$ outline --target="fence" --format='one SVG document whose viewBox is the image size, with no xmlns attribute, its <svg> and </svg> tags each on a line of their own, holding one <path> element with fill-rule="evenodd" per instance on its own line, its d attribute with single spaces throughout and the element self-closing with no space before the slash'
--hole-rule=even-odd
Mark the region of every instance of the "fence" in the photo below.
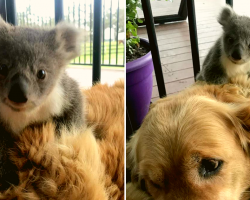
<svg viewBox="0 0 250 200">
<path fill-rule="evenodd" d="M 123 0 L 103 0 L 102 11 L 102 36 L 101 59 L 101 66 L 124 66 L 124 42 L 125 38 L 124 23 L 124 15 Z M 93 0 L 63 0 L 63 7 L 64 19 L 82 30 L 84 34 L 84 41 L 82 45 L 82 55 L 79 57 L 73 60 L 71 64 L 80 65 L 92 65 L 93 61 L 93 15 L 94 11 Z M 23 25 L 36 26 L 49 27 L 55 25 L 55 8 L 54 1 L 48 0 L 39 1 L 25 0 L 16 0 L 16 9 L 17 25 Z"/>
</svg>

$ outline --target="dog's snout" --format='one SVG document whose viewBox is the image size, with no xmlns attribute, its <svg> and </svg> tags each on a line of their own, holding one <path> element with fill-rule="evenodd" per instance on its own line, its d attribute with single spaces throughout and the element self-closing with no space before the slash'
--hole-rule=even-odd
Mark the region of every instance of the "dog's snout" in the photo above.
<svg viewBox="0 0 250 200">
<path fill-rule="evenodd" d="M 241 60 L 241 55 L 239 51 L 235 50 L 232 54 L 233 55 L 231 55 L 234 60 Z"/>
<path fill-rule="evenodd" d="M 19 77 L 12 80 L 12 84 L 9 91 L 8 98 L 11 101 L 17 103 L 26 103 L 28 100 L 27 93 L 28 89 L 28 85 L 26 80 L 23 78 Z"/>
</svg>

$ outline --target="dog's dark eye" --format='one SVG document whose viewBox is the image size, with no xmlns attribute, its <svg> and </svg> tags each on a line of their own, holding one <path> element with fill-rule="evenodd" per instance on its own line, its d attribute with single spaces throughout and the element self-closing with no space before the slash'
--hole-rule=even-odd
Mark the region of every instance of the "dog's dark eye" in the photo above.
<svg viewBox="0 0 250 200">
<path fill-rule="evenodd" d="M 1 64 L 0 67 L 0 75 L 5 76 L 6 76 L 8 72 L 8 68 L 7 65 L 3 64 Z"/>
<path fill-rule="evenodd" d="M 234 41 L 234 39 L 230 37 L 229 36 L 228 41 L 229 43 L 233 43 Z"/>
<path fill-rule="evenodd" d="M 250 48 L 250 43 L 248 46 L 249 50 Z"/>
<path fill-rule="evenodd" d="M 223 161 L 214 159 L 202 159 L 199 169 L 199 173 L 201 177 L 207 178 L 212 176 L 219 172 L 219 170 L 220 170 L 223 163 Z"/>
<path fill-rule="evenodd" d="M 45 70 L 39 70 L 37 74 L 37 77 L 40 79 L 44 79 L 46 75 L 46 74 Z"/>
<path fill-rule="evenodd" d="M 162 187 L 158 184 L 150 180 L 149 182 L 151 186 L 152 186 L 157 189 L 161 189 Z"/>
</svg>

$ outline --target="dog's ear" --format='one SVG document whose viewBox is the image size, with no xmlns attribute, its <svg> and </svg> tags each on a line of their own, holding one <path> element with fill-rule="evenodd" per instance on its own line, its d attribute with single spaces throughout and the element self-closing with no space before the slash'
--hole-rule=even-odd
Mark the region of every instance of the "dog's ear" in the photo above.
<svg viewBox="0 0 250 200">
<path fill-rule="evenodd" d="M 218 22 L 223 26 L 226 26 L 232 17 L 236 16 L 236 14 L 231 7 L 231 6 L 228 5 L 224 7 L 221 12 L 218 18 Z"/>
<path fill-rule="evenodd" d="M 138 172 L 138 153 L 138 148 L 139 134 L 140 128 L 131 138 L 129 142 L 127 143 L 126 152 L 126 167 L 130 170 L 131 176 L 131 181 L 133 182 L 137 182 L 139 181 Z"/>
<path fill-rule="evenodd" d="M 56 44 L 58 45 L 57 52 L 61 54 L 61 56 L 62 54 L 64 59 L 69 61 L 74 58 L 80 55 L 81 45 L 81 43 L 83 39 L 83 35 L 77 28 L 72 25 L 68 24 L 64 22 L 59 22 L 61 23 L 57 24 L 55 28 L 56 36 L 55 41 L 56 39 Z"/>
<path fill-rule="evenodd" d="M 247 102 L 242 104 L 241 104 L 233 108 L 232 107 L 233 113 L 233 126 L 234 124 L 236 134 L 239 138 L 242 146 L 246 153 L 250 156 L 250 101 Z"/>
<path fill-rule="evenodd" d="M 136 183 L 130 183 L 126 184 L 126 200 L 139 200 L 137 199 L 144 200 L 153 200 L 151 196 L 144 191 L 142 190 L 141 189 Z"/>
</svg>

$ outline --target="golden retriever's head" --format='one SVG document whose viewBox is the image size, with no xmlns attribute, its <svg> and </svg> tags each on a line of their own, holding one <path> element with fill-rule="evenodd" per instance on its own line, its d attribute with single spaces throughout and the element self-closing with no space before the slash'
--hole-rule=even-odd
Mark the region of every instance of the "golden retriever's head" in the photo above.
<svg viewBox="0 0 250 200">
<path fill-rule="evenodd" d="M 225 103 L 216 99 L 216 94 L 206 96 L 192 95 L 181 95 L 164 99 L 155 104 L 151 109 L 140 128 L 127 145 L 127 166 L 131 171 L 133 183 L 139 184 L 139 188 L 147 193 L 155 200 L 175 200 L 179 199 L 188 200 L 234 200 L 245 199 L 246 191 L 250 185 L 249 164 L 249 138 L 248 133 L 250 125 L 250 103 L 247 102 L 239 104 Z"/>
</svg>

